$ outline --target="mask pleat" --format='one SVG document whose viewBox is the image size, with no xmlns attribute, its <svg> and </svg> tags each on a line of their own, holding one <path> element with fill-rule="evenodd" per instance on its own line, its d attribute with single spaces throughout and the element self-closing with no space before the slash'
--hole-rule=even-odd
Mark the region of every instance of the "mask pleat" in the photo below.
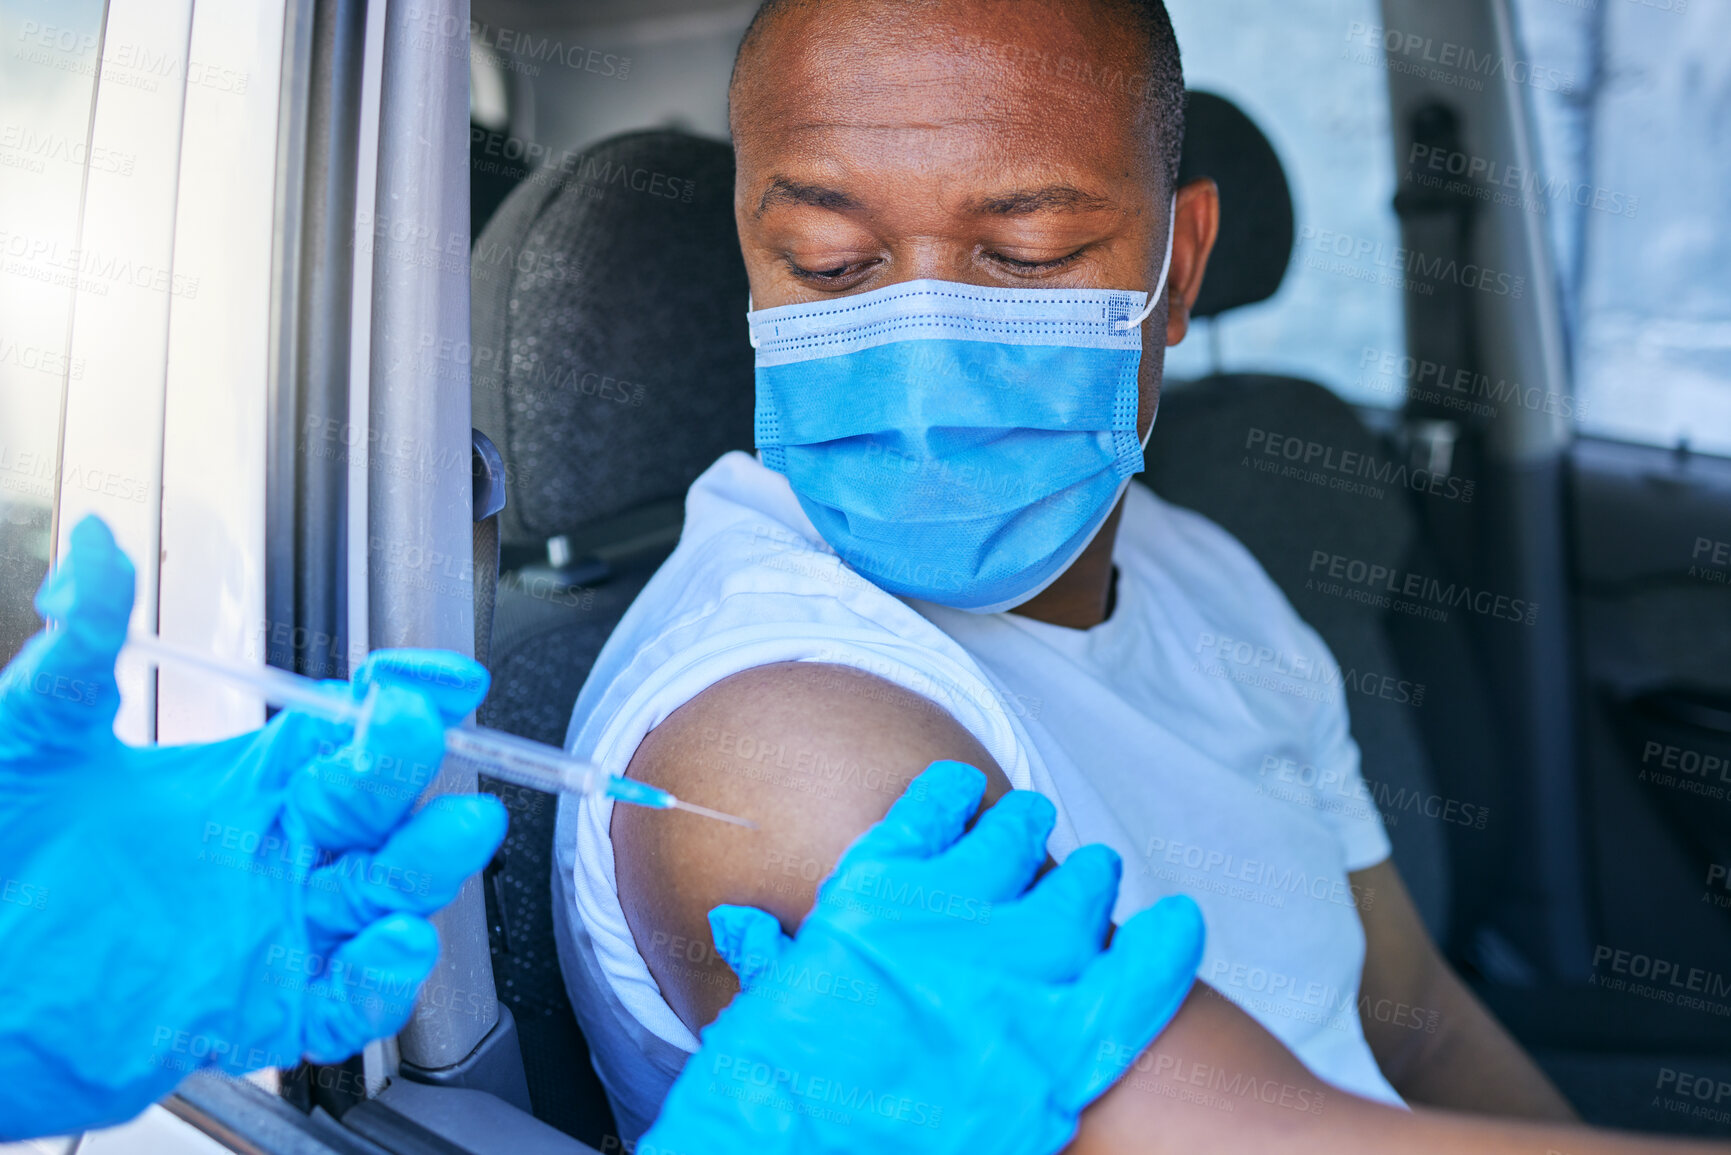
<svg viewBox="0 0 1731 1155">
<path fill-rule="evenodd" d="M 751 314 L 757 354 L 757 430 L 765 464 L 783 473 L 819 533 L 862 576 L 892 593 L 975 610 L 1005 609 L 1045 587 L 1090 541 L 1143 457 L 1136 435 L 1141 333 L 1123 326 L 1142 306 L 1144 295 L 1117 290 L 1007 290 L 931 281 Z"/>
</svg>

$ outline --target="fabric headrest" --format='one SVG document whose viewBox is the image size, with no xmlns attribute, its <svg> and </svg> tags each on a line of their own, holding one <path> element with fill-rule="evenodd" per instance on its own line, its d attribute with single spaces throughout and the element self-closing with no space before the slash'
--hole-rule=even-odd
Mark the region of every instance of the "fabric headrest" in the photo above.
<svg viewBox="0 0 1731 1155">
<path fill-rule="evenodd" d="M 551 537 L 584 529 L 651 503 L 680 500 L 694 478 L 726 451 L 752 445 L 754 372 L 745 319 L 748 286 L 733 219 L 734 164 L 730 145 L 672 130 L 623 134 L 553 161 L 515 188 L 471 251 L 474 424 L 494 441 L 506 462 L 508 501 L 500 520 L 502 546 L 541 546 Z"/>
<path fill-rule="evenodd" d="M 1272 297 L 1282 282 L 1293 251 L 1294 213 L 1290 191 L 1281 163 L 1269 140 L 1249 117 L 1228 100 L 1206 91 L 1187 92 L 1186 130 L 1180 169 L 1179 185 L 1207 176 L 1219 185 L 1221 220 L 1219 235 L 1192 316 L 1207 317 Z"/>
</svg>

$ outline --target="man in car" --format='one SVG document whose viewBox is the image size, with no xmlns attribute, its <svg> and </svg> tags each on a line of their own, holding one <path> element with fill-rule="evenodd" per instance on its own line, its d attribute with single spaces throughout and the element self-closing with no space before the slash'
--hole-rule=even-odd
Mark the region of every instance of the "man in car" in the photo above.
<svg viewBox="0 0 1731 1155">
<path fill-rule="evenodd" d="M 567 744 L 604 765 L 755 819 L 756 833 L 639 815 L 602 799 L 564 800 L 555 873 L 562 967 L 624 1135 L 638 1134 L 735 985 L 708 943 L 705 913 L 719 903 L 750 903 L 797 927 L 830 865 L 923 765 L 949 757 L 988 770 L 987 805 L 1013 787 L 1039 790 L 1058 806 L 1052 856 L 1103 841 L 1127 862 L 1117 920 L 1182 888 L 1201 902 L 1210 932 L 1196 990 L 1158 1043 L 1083 1117 L 1076 1150 L 1629 1150 L 1623 1140 L 1576 1130 L 1568 1103 L 1447 967 L 1417 917 L 1364 792 L 1342 692 L 1290 694 L 1204 675 L 1193 660 L 1204 637 L 1246 638 L 1319 669 L 1329 654 L 1243 547 L 1218 527 L 1129 483 L 1156 416 L 1165 347 L 1183 340 L 1217 228 L 1219 201 L 1210 181 L 1175 188 L 1184 104 L 1179 52 L 1161 0 L 770 0 L 743 38 L 730 91 L 739 237 L 751 283 L 760 459 L 730 453 L 691 486 L 682 541 L 610 638 L 577 702 Z M 991 916 L 937 891 L 862 885 L 852 899 L 872 910 L 937 909 L 962 920 Z M 750 1087 L 797 1111 L 846 1108 L 832 1097 Z M 1295 767 L 1274 790 L 1264 767 Z"/>
</svg>

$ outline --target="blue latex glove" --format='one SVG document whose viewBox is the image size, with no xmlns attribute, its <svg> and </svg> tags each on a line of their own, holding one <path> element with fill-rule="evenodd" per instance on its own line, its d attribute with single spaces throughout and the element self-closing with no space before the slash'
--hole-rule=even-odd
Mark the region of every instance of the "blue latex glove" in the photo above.
<svg viewBox="0 0 1731 1155">
<path fill-rule="evenodd" d="M 67 1132 L 125 1120 L 167 1093 L 192 1069 L 245 1070 L 341 1059 L 403 1026 L 439 948 L 426 916 L 451 901 L 466 877 L 487 863 L 506 831 L 505 809 L 490 796 L 443 796 L 409 817 L 442 758 L 442 728 L 470 713 L 486 693 L 486 671 L 457 655 L 414 651 L 375 654 L 338 693 L 380 688 L 364 748 L 347 747 L 349 728 L 286 712 L 256 733 L 200 746 L 133 748 L 112 733 L 119 697 L 113 670 L 133 603 L 134 571 L 101 521 L 89 517 L 73 530 L 69 557 L 38 594 L 37 609 L 59 627 L 34 638 L 0 677 L 0 998 L 0 1138 Z"/>
<path fill-rule="evenodd" d="M 702 1034 L 702 1048 L 689 1060 L 636 1155 L 697 1155 L 708 1152 L 866 1152 L 1048 1155 L 1070 1142 L 1082 1110 L 1114 1082 L 1165 1026 L 1190 990 L 1205 937 L 1200 912 L 1188 897 L 1169 898 L 1129 920 L 1102 951 L 1121 872 L 1118 856 L 1103 845 L 1084 846 L 1032 887 L 1055 816 L 1051 804 L 1035 792 L 1012 791 L 963 834 L 983 795 L 986 777 L 972 766 L 939 761 L 914 781 L 882 822 L 861 836 L 842 857 L 794 939 L 786 937 L 775 917 L 751 907 L 719 906 L 709 916 L 718 950 L 740 977 L 742 992 Z"/>
</svg>

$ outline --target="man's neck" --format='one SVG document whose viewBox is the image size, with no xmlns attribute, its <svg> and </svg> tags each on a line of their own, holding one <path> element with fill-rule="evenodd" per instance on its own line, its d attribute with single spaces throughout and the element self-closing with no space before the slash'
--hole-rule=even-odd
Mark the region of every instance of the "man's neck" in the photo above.
<svg viewBox="0 0 1731 1155">
<path fill-rule="evenodd" d="M 1062 575 L 1038 595 L 1009 612 L 1051 624 L 1084 631 L 1107 620 L 1111 609 L 1113 582 L 1112 556 L 1123 505 L 1121 499 L 1090 544 Z"/>
</svg>

